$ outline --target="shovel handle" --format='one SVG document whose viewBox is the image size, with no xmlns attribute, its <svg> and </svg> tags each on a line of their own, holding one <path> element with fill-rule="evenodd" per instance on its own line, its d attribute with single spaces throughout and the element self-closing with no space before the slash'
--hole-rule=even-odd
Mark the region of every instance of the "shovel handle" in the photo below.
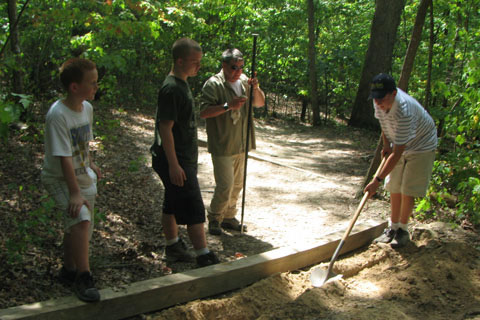
<svg viewBox="0 0 480 320">
<path fill-rule="evenodd" d="M 317 283 L 313 286 L 322 286 L 326 281 L 335 276 L 332 270 L 335 262 L 339 254 L 357 219 L 366 202 L 369 197 L 369 193 L 366 192 L 363 197 L 353 217 L 352 218 L 348 227 L 338 245 L 331 259 L 326 273 L 323 272 L 319 269 L 315 269 L 311 275 L 312 283 Z M 383 158 L 375 174 L 376 177 L 380 173 L 384 166 L 387 158 Z M 312 279 L 316 279 L 315 281 Z"/>
<path fill-rule="evenodd" d="M 356 210 L 354 215 L 350 222 L 350 223 L 347 229 L 342 238 L 342 242 L 343 240 L 344 242 L 350 233 L 360 213 L 369 197 L 369 192 L 366 192 L 362 198 L 360 203 Z M 386 158 L 384 156 L 374 176 L 376 176 L 380 173 L 384 166 L 386 162 Z"/>
</svg>

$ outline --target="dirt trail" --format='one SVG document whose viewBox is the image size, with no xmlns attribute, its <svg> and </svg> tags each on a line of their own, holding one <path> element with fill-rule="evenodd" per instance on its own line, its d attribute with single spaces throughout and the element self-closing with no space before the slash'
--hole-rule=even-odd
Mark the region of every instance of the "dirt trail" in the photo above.
<svg viewBox="0 0 480 320">
<path fill-rule="evenodd" d="M 257 122 L 257 150 L 250 153 L 251 157 L 248 162 L 247 187 L 245 211 L 245 220 L 249 228 L 245 239 L 232 232 L 237 251 L 246 250 L 246 254 L 252 254 L 252 250 L 241 245 L 251 243 L 250 238 L 265 243 L 264 250 L 287 246 L 293 246 L 316 242 L 326 234 L 345 229 L 359 202 L 355 197 L 369 163 L 368 138 L 360 131 L 344 132 L 342 137 L 326 128 L 317 130 L 302 126 L 285 127 Z M 205 148 L 201 148 L 199 158 L 199 176 L 205 204 L 209 205 L 214 189 L 213 170 L 210 157 Z M 388 202 L 377 200 L 367 202 L 358 223 L 372 224 L 379 223 L 383 215 L 388 212 Z M 199 138 L 206 141 L 206 135 L 203 128 L 199 129 Z M 232 243 L 228 243 L 214 248 L 221 251 L 228 248 Z M 209 237 L 209 243 L 218 244 L 218 237 Z M 272 161 L 272 162 L 256 160 L 255 156 Z M 238 207 L 240 212 L 241 204 L 239 200 Z"/>
</svg>

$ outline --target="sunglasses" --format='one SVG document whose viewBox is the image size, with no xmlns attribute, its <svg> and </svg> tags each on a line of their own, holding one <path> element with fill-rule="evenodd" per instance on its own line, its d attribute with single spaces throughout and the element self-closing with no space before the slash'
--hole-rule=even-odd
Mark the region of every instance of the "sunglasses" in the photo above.
<svg viewBox="0 0 480 320">
<path fill-rule="evenodd" d="M 235 65 L 232 65 L 230 66 L 232 70 L 236 71 L 244 68 L 244 65 L 239 66 Z"/>
</svg>

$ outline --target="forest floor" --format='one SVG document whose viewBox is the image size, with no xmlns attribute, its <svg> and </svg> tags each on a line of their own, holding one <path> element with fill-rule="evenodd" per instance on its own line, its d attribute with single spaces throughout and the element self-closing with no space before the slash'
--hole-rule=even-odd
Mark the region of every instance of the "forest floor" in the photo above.
<svg viewBox="0 0 480 320">
<path fill-rule="evenodd" d="M 131 319 L 384 319 L 390 316 L 400 319 L 480 319 L 480 240 L 477 231 L 437 222 L 429 224 L 411 221 L 412 242 L 405 248 L 394 250 L 388 245 L 372 244 L 337 260 L 334 268 L 345 277 L 320 288 L 312 288 L 308 277 L 313 266 L 292 272 L 277 274 L 240 290 L 174 307 L 155 313 L 137 316 Z M 245 211 L 246 233 L 226 232 L 220 236 L 207 235 L 208 247 L 217 253 L 222 261 L 229 261 L 282 247 L 314 243 L 327 234 L 345 229 L 359 202 L 355 197 L 369 164 L 378 136 L 372 133 L 339 125 L 317 128 L 280 120 L 256 121 L 257 137 L 257 151 L 250 154 L 272 161 L 249 159 Z M 96 140 L 94 146 L 96 162 L 102 169 L 105 177 L 99 182 L 96 206 L 98 218 L 91 247 L 91 268 L 99 288 L 109 287 L 120 290 L 130 283 L 195 268 L 194 264 L 183 263 L 167 264 L 161 259 L 164 247 L 160 217 L 163 194 L 162 184 L 150 166 L 151 160 L 148 150 L 153 140 L 154 110 L 144 113 L 134 110 L 111 110 L 96 108 Z M 0 224 L 0 309 L 70 295 L 71 290 L 58 283 L 57 274 L 62 264 L 61 221 L 53 212 L 39 180 L 43 148 L 40 130 L 32 126 L 2 144 L 0 152 Z M 205 148 L 199 148 L 199 180 L 205 204 L 208 208 L 214 188 L 211 160 Z M 387 219 L 389 206 L 383 192 L 377 197 L 368 201 L 357 223 L 376 224 Z M 200 122 L 198 138 L 206 140 L 204 129 Z M 185 228 L 180 228 L 181 237 L 187 238 Z"/>
</svg>

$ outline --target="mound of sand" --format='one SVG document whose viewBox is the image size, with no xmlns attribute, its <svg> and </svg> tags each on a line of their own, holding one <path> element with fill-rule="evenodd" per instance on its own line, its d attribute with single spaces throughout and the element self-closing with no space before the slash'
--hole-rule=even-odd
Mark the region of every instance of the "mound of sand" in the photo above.
<svg viewBox="0 0 480 320">
<path fill-rule="evenodd" d="M 459 229 L 452 230 L 449 226 L 441 223 L 427 225 L 418 225 L 412 232 L 412 242 L 405 248 L 394 250 L 388 245 L 373 244 L 366 248 L 339 259 L 335 264 L 335 272 L 344 275 L 341 280 L 330 282 L 319 288 L 312 287 L 308 278 L 312 269 L 274 275 L 241 290 L 211 299 L 195 301 L 146 316 L 147 319 L 230 319 L 374 319 L 480 319 L 480 242 L 476 234 Z M 326 267 L 326 263 L 316 267 Z"/>
</svg>

